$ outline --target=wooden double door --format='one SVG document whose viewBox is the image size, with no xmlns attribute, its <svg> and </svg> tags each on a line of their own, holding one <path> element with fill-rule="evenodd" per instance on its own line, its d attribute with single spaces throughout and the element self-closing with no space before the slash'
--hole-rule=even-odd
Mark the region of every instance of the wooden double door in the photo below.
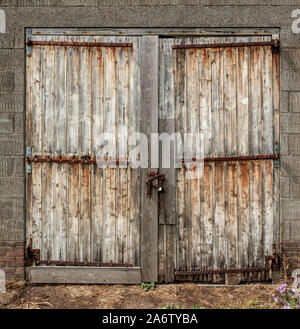
<svg viewBox="0 0 300 329">
<path fill-rule="evenodd" d="M 279 78 L 278 55 L 271 36 L 257 37 L 163 37 L 151 35 L 105 36 L 32 30 L 27 39 L 27 99 L 26 103 L 27 191 L 27 210 L 26 233 L 27 244 L 40 253 L 39 269 L 65 265 L 65 272 L 72 265 L 102 269 L 123 268 L 139 270 L 141 275 L 130 281 L 130 271 L 118 283 L 130 283 L 158 281 L 173 282 L 183 272 L 190 271 L 264 267 L 266 255 L 272 254 L 272 244 L 279 242 L 277 146 L 279 142 Z M 151 137 L 156 133 L 180 136 L 183 142 L 187 133 L 201 133 L 203 146 L 202 173 L 198 178 L 190 179 L 187 174 L 194 169 L 182 161 L 180 168 L 175 168 L 173 161 L 178 154 L 171 154 L 171 168 L 166 168 L 159 162 L 154 168 L 151 159 Z M 148 168 L 130 167 L 129 153 L 135 149 L 130 136 L 142 132 L 148 139 Z M 105 168 L 98 165 L 97 154 L 103 133 L 113 135 L 117 152 L 114 157 L 106 158 L 109 165 Z M 161 193 L 154 187 L 149 197 L 147 183 L 151 177 L 155 172 L 165 178 Z M 217 280 L 214 274 L 210 280 Z M 160 147 L 160 159 L 163 151 Z M 222 275 L 217 279 L 222 282 Z"/>
</svg>

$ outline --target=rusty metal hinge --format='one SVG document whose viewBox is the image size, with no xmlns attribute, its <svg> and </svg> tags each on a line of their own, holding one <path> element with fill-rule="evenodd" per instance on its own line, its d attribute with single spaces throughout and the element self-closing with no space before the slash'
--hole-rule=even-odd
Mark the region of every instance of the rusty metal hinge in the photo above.
<svg viewBox="0 0 300 329">
<path fill-rule="evenodd" d="M 276 251 L 276 244 L 273 244 L 273 255 L 269 255 L 265 256 L 265 267 L 260 267 L 238 268 L 231 269 L 201 270 L 192 270 L 188 271 L 180 270 L 175 271 L 175 275 L 176 279 L 183 277 L 207 275 L 233 274 L 234 273 L 261 273 L 265 272 L 266 273 L 270 273 L 270 277 L 272 277 L 272 271 L 280 271 L 280 258 Z"/>
<path fill-rule="evenodd" d="M 38 249 L 34 249 L 32 248 L 33 244 L 32 238 L 31 237 L 29 245 L 26 250 L 25 255 L 25 265 L 26 267 L 31 266 L 35 265 L 33 264 L 39 265 L 40 259 L 40 250 Z"/>
</svg>

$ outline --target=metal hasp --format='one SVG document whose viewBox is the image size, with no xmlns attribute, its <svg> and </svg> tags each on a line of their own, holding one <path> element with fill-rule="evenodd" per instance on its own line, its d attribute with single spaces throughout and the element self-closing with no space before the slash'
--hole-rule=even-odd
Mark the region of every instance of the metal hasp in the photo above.
<svg viewBox="0 0 300 329">
<path fill-rule="evenodd" d="M 265 256 L 265 267 L 256 267 L 227 269 L 205 270 L 182 271 L 175 271 L 175 276 L 176 280 L 180 280 L 185 277 L 191 277 L 195 278 L 196 276 L 215 275 L 227 274 L 250 273 L 269 273 L 268 278 L 272 280 L 272 272 L 280 270 L 280 258 L 276 250 L 276 244 L 273 244 L 273 255 L 269 255 Z"/>
<path fill-rule="evenodd" d="M 152 190 L 153 188 L 157 188 L 158 192 L 162 192 L 164 191 L 164 187 L 163 187 L 165 180 L 165 175 L 161 175 L 157 172 L 148 172 L 148 178 L 149 176 L 147 183 L 147 197 L 150 198 L 152 197 Z M 155 182 L 157 179 L 157 183 L 158 182 L 156 186 L 154 185 L 153 184 L 154 180 Z"/>
</svg>

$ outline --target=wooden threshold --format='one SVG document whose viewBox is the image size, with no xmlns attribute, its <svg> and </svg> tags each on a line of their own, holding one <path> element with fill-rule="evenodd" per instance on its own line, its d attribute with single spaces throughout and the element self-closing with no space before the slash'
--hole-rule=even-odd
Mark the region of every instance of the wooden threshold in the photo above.
<svg viewBox="0 0 300 329">
<path fill-rule="evenodd" d="M 64 267 L 56 266 L 35 266 L 26 268 L 26 280 L 35 284 L 128 284 L 128 285 L 141 283 L 141 269 L 136 267 L 131 268 L 107 267 L 74 267 L 62 266 Z"/>
</svg>

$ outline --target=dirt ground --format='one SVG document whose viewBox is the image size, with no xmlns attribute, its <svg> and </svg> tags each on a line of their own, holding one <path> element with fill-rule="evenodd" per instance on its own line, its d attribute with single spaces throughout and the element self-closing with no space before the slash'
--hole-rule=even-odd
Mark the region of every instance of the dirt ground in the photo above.
<svg viewBox="0 0 300 329">
<path fill-rule="evenodd" d="M 0 309 L 114 309 L 148 309 L 171 308 L 190 309 L 194 308 L 215 309 L 241 309 L 278 308 L 272 299 L 272 295 L 277 287 L 273 285 L 251 285 L 232 287 L 219 287 L 203 286 L 191 283 L 167 285 L 158 285 L 155 290 L 146 292 L 142 290 L 140 286 L 79 286 L 70 285 L 66 286 L 62 285 L 30 285 L 23 283 L 8 283 L 6 294 L 0 294 Z"/>
</svg>

